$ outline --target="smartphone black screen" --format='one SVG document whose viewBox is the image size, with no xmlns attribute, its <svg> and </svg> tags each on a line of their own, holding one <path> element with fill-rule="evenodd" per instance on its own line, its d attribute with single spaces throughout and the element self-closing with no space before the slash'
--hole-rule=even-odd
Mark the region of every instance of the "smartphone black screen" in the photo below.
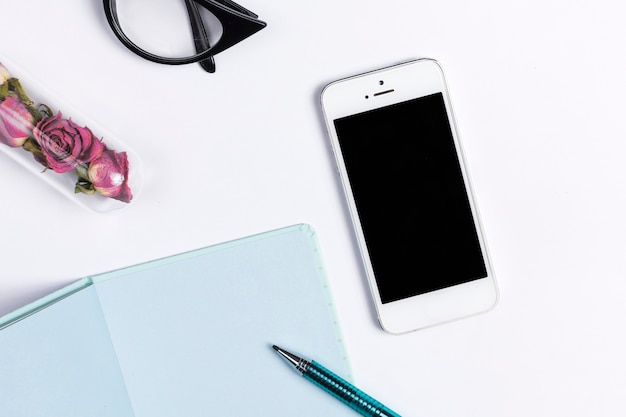
<svg viewBox="0 0 626 417">
<path fill-rule="evenodd" d="M 438 93 L 424 97 L 334 120 L 335 126 L 382 302 L 386 303 L 486 277 L 487 272 L 476 229 L 442 94 Z"/>
</svg>

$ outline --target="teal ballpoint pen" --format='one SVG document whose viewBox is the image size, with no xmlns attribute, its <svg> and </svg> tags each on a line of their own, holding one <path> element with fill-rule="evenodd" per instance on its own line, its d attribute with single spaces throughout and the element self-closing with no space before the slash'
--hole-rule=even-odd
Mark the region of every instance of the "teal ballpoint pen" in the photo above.
<svg viewBox="0 0 626 417">
<path fill-rule="evenodd" d="M 294 366 L 297 371 L 303 376 L 329 393 L 362 415 L 372 417 L 401 417 L 399 415 L 346 381 L 314 361 L 309 361 L 299 357 L 278 347 L 273 344 L 273 349 Z"/>
</svg>

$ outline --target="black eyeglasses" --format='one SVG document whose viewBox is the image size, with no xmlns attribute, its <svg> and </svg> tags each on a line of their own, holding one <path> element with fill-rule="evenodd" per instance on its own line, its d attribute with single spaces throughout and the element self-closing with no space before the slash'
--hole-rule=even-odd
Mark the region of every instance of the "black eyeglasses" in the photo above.
<svg viewBox="0 0 626 417">
<path fill-rule="evenodd" d="M 104 8 L 108 23 L 116 36 L 129 50 L 143 58 L 160 64 L 179 65 L 198 62 L 208 72 L 215 72 L 214 56 L 247 38 L 265 27 L 266 23 L 259 20 L 257 15 L 230 0 L 184 0 L 184 9 L 181 0 L 125 0 L 123 7 L 117 7 L 116 0 L 103 0 Z M 216 28 L 217 36 L 207 31 L 207 26 Z M 191 33 L 182 26 L 189 26 L 184 20 L 191 24 Z M 183 40 L 179 39 L 180 34 L 185 34 L 187 39 Z"/>
</svg>

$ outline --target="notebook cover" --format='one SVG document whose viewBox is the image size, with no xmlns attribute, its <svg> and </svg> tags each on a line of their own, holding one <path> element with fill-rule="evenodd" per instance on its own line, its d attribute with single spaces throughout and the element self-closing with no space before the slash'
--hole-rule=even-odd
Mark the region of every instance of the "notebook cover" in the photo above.
<svg viewBox="0 0 626 417">
<path fill-rule="evenodd" d="M 84 279 L 53 295 L 0 319 L 0 414 L 20 417 L 80 416 L 153 417 L 183 415 L 187 417 L 213 415 L 270 415 L 283 416 L 352 415 L 351 410 L 294 373 L 272 349 L 272 343 L 312 357 L 347 379 L 351 378 L 314 231 L 309 225 L 296 225 L 285 228 Z"/>
</svg>

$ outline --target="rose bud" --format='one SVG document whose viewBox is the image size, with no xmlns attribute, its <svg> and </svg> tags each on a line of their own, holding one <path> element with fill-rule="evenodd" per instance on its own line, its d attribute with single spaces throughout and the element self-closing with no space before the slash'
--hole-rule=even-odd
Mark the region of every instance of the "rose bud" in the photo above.
<svg viewBox="0 0 626 417">
<path fill-rule="evenodd" d="M 8 95 L 0 104 L 0 142 L 12 147 L 21 147 L 30 135 L 33 129 L 33 125 L 34 119 L 32 115 L 22 103 L 16 98 Z"/>
<path fill-rule="evenodd" d="M 128 160 L 126 152 L 117 152 L 110 150 L 105 150 L 99 157 L 91 162 L 88 169 L 88 177 L 97 192 L 103 196 L 113 198 L 121 201 L 127 203 L 132 199 L 132 194 L 128 184 Z"/>
<path fill-rule="evenodd" d="M 70 171 L 79 164 L 85 164 L 100 156 L 104 150 L 105 146 L 100 140 L 93 136 L 92 132 L 86 127 L 80 127 L 69 119 L 63 119 L 60 111 L 56 116 L 43 118 L 36 126 L 33 132 L 33 136 L 40 147 L 47 166 L 55 172 L 62 173 Z"/>
</svg>

